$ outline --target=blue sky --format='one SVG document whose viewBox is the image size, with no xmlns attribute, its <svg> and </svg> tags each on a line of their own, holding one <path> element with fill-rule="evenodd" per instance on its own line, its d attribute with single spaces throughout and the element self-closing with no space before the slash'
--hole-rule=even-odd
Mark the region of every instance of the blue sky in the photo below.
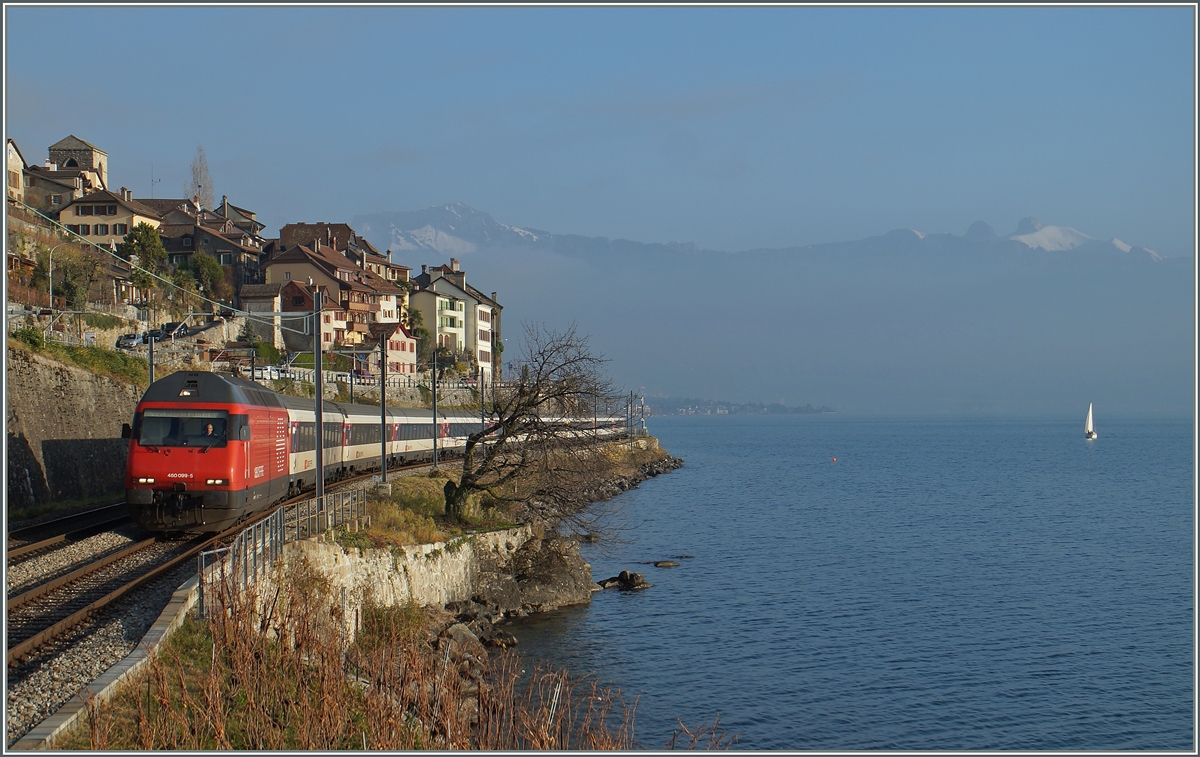
<svg viewBox="0 0 1200 757">
<path fill-rule="evenodd" d="M 1026 215 L 1179 256 L 1194 249 L 1194 25 L 1192 8 L 144 8 L 10 7 L 6 7 L 5 129 L 30 161 L 44 161 L 47 147 L 71 132 L 109 152 L 111 182 L 148 197 L 153 166 L 156 197 L 177 196 L 198 143 L 204 145 L 217 195 L 257 211 L 272 235 L 286 221 L 349 221 L 354 215 L 462 201 L 509 223 L 560 232 L 655 241 L 691 241 L 705 248 L 733 250 L 856 239 L 903 227 L 961 234 L 977 219 L 1006 234 Z"/>
</svg>

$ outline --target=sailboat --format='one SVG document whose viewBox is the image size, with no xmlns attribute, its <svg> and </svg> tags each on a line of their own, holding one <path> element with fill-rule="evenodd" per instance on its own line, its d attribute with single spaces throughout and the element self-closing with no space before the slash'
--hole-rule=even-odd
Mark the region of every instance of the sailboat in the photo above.
<svg viewBox="0 0 1200 757">
<path fill-rule="evenodd" d="M 1094 429 L 1093 420 L 1093 414 L 1092 403 L 1089 403 L 1089 407 L 1085 423 L 1085 438 L 1089 440 L 1096 439 L 1097 435 Z"/>
</svg>

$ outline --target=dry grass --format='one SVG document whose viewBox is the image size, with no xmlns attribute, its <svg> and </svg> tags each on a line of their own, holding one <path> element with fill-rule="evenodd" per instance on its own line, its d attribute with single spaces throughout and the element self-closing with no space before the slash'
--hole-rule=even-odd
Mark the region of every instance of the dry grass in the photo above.
<svg viewBox="0 0 1200 757">
<path fill-rule="evenodd" d="M 487 749 L 632 749 L 635 705 L 626 705 L 619 694 L 558 670 L 538 667 L 526 673 L 519 658 L 505 652 L 491 660 L 455 648 L 428 625 L 429 615 L 416 607 L 363 609 L 358 638 L 352 641 L 343 634 L 339 604 L 331 601 L 325 580 L 300 563 L 283 579 L 278 595 L 267 598 L 262 612 L 252 612 L 253 593 L 228 593 L 208 621 L 190 620 L 150 662 L 149 668 L 106 705 L 90 704 L 86 725 L 60 746 L 80 750 L 182 750 Z"/>
</svg>

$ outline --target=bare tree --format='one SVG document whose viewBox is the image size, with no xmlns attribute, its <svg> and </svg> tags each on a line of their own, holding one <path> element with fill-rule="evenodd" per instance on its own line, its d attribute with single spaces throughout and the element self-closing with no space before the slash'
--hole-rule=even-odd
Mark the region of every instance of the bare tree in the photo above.
<svg viewBox="0 0 1200 757">
<path fill-rule="evenodd" d="M 191 178 L 183 184 L 185 199 L 191 199 L 198 196 L 201 207 L 209 210 L 213 208 L 214 197 L 212 181 L 209 172 L 203 146 L 198 144 L 195 158 L 190 165 Z"/>
<path fill-rule="evenodd" d="M 597 406 L 614 397 L 613 386 L 603 371 L 605 359 L 591 352 L 587 337 L 578 335 L 574 324 L 561 333 L 526 323 L 519 362 L 511 370 L 516 379 L 499 388 L 491 402 L 491 417 L 480 430 L 467 437 L 459 482 L 448 481 L 444 489 L 447 515 L 461 522 L 469 494 L 484 491 L 495 502 L 525 501 L 543 521 L 552 522 L 571 515 L 577 506 L 579 488 L 608 460 L 580 429 L 562 421 L 573 419 L 590 423 Z M 527 488 L 522 492 L 513 492 L 518 481 Z"/>
</svg>

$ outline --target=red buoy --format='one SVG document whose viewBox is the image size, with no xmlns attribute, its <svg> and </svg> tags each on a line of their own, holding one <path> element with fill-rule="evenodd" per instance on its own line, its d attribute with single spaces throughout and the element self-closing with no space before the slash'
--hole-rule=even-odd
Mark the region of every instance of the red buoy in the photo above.
<svg viewBox="0 0 1200 757">
<path fill-rule="evenodd" d="M 833 457 L 832 460 L 834 462 L 836 462 L 836 457 Z"/>
</svg>

